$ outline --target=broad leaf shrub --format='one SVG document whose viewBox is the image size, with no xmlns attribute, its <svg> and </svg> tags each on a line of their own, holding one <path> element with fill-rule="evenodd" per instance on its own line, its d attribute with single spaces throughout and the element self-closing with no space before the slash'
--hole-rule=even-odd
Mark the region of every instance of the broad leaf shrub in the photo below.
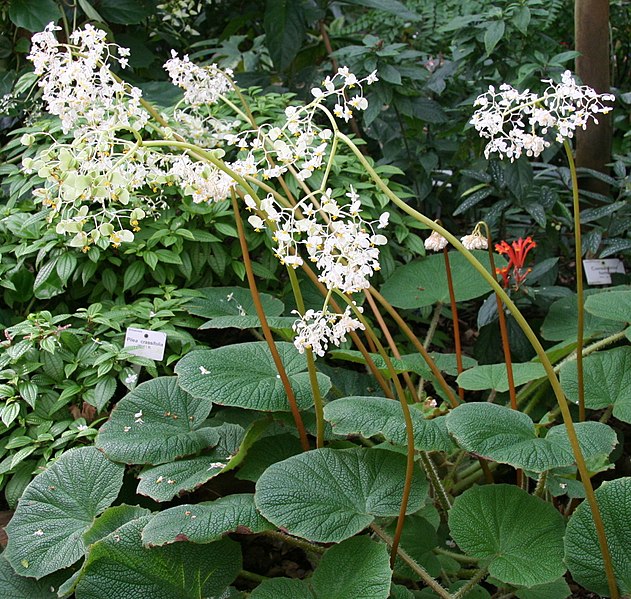
<svg viewBox="0 0 631 599">
<path fill-rule="evenodd" d="M 540 591 L 567 596 L 566 569 L 586 588 L 615 596 L 629 592 L 626 538 L 619 534 L 629 478 L 619 478 L 593 491 L 591 476 L 610 467 L 617 433 L 607 422 L 574 422 L 563 391 L 573 400 L 571 367 L 583 368 L 586 382 L 575 392 L 582 409 L 603 409 L 628 422 L 624 392 L 613 394 L 598 376 L 607 370 L 609 381 L 621 378 L 627 339 L 627 287 L 610 292 L 615 309 L 605 315 L 597 302 L 586 307 L 596 325 L 576 344 L 572 338 L 546 351 L 513 301 L 527 273 L 505 289 L 495 279 L 505 266 L 490 251 L 487 262 L 474 254 L 490 246 L 481 223 L 461 240 L 399 199 L 342 128 L 369 105 L 363 91 L 379 79 L 374 72 L 360 79 L 344 66 L 313 90 L 311 102 L 289 104 L 277 121 L 258 123 L 230 73 L 173 56 L 167 66 L 171 79 L 185 91 L 183 101 L 164 114 L 143 100 L 138 88 L 121 81 L 106 68 L 108 59 L 125 68 L 129 52 L 106 41 L 105 33 L 90 26 L 72 33 L 68 45 L 58 43 L 53 24 L 33 39 L 32 57 L 49 111 L 60 118 L 62 133 L 23 161 L 24 168 L 39 177 L 34 194 L 54 224 L 57 241 L 82 254 L 120 252 L 140 239 L 147 218 L 163 209 L 154 194 L 164 187 L 194 205 L 223 206 L 231 217 L 249 289 L 212 289 L 195 293 L 189 302 L 149 310 L 157 328 L 167 328 L 176 308 L 207 318 L 205 328 L 255 329 L 262 340 L 230 343 L 204 350 L 183 333 L 167 364 L 177 361 L 174 372 L 158 372 L 158 365 L 145 364 L 153 377 L 127 393 L 112 410 L 93 444 L 66 450 L 26 487 L 9 526 L 0 579 L 3 592 L 85 597 L 239 597 L 247 587 L 252 597 L 415 597 L 431 592 L 445 598 L 486 592 L 481 583 L 520 597 Z M 406 309 L 449 302 L 456 322 L 455 304 L 481 296 L 480 279 L 494 290 L 504 347 L 511 345 L 502 318 L 506 307 L 537 353 L 536 361 L 491 365 L 428 352 L 394 308 L 411 276 L 392 274 L 382 297 L 367 279 L 381 269 L 380 251 L 400 210 L 444 240 L 444 271 L 435 257 L 418 262 L 433 295 L 422 286 L 409 290 Z M 243 570 L 242 548 L 252 536 L 299 547 L 316 569 L 307 579 L 271 578 Z M 78 369 L 70 351 L 68 373 L 63 363 L 64 317 L 41 312 L 16 328 L 26 352 L 61 357 L 66 379 Z M 261 239 L 279 261 L 293 298 L 287 311 L 276 299 L 259 295 L 248 240 Z M 566 133 L 603 110 L 607 97 L 598 96 L 577 118 L 573 106 L 554 115 L 541 97 L 527 97 L 525 113 L 566 140 Z M 254 482 L 246 492 L 182 504 L 178 496 L 208 490 L 233 476 Z M 332 345 L 344 358 L 368 365 L 371 390 L 348 371 L 319 366 Z M 366 185 L 334 185 L 338 156 L 362 166 Z M 521 151 L 537 155 L 548 142 L 546 130 L 539 134 L 506 137 Z M 560 406 L 536 422 L 531 416 L 537 395 L 551 391 Z M 129 356 L 118 353 L 85 365 L 104 378 Z M 461 403 L 444 373 L 465 397 L 468 390 L 491 390 L 490 401 Z M 572 101 L 593 96 L 567 73 L 562 80 Z M 410 353 L 401 354 L 376 304 L 398 328 L 396 342 L 409 340 Z M 98 409 L 109 403 L 86 383 L 82 400 Z M 567 323 L 584 308 L 581 294 L 562 308 Z M 17 375 L 17 393 L 31 407 L 38 397 Z M 101 304 L 84 311 L 94 325 L 104 325 Z M 501 86 L 501 105 L 521 96 L 509 86 Z M 383 199 L 364 210 L 362 200 L 376 189 Z M 502 139 L 494 149 L 513 158 L 515 149 Z M 228 123 L 213 109 L 216 102 L 233 112 Z M 30 148 L 40 132 L 23 133 L 21 142 Z M 573 514 L 571 499 L 587 497 Z M 250 211 L 247 232 L 240 211 Z M 513 479 L 515 467 L 520 485 L 498 482 Z M 9 361 L 23 356 L 14 349 Z"/>
</svg>

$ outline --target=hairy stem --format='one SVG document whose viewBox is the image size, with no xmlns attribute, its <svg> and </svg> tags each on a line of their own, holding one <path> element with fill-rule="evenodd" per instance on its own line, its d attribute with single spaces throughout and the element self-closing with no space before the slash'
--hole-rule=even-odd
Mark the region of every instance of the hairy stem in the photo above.
<svg viewBox="0 0 631 599">
<path fill-rule="evenodd" d="M 456 356 L 457 371 L 459 376 L 463 371 L 462 353 L 458 312 L 454 289 L 448 250 L 446 246 L 443 250 L 443 253 L 445 264 L 452 316 L 454 335 L 454 341 Z M 464 389 L 458 385 L 458 393 L 460 401 L 464 401 Z"/>
</svg>

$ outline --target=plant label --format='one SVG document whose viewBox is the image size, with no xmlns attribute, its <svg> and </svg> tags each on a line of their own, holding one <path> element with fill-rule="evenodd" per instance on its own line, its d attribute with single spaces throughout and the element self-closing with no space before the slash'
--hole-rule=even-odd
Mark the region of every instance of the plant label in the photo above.
<svg viewBox="0 0 631 599">
<path fill-rule="evenodd" d="M 131 348 L 129 353 L 154 360 L 161 361 L 164 356 L 166 344 L 166 334 L 161 332 L 129 327 L 126 331 L 124 346 L 126 348 Z"/>
<path fill-rule="evenodd" d="M 624 266 L 621 260 L 617 259 L 600 259 L 596 260 L 583 260 L 583 263 L 588 285 L 604 285 L 611 284 L 611 273 L 625 273 Z"/>
</svg>

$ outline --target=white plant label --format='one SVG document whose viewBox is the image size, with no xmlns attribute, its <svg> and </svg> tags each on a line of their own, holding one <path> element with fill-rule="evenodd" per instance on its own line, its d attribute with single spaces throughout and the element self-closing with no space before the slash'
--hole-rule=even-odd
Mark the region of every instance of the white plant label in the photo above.
<svg viewBox="0 0 631 599">
<path fill-rule="evenodd" d="M 599 259 L 595 260 L 583 260 L 583 264 L 588 284 L 593 285 L 604 285 L 611 284 L 611 273 L 625 273 L 624 266 L 621 260 L 617 259 Z"/>
<path fill-rule="evenodd" d="M 165 333 L 154 331 L 130 327 L 126 331 L 124 346 L 126 348 L 132 348 L 129 353 L 154 360 L 161 361 L 164 357 L 167 337 Z"/>
</svg>

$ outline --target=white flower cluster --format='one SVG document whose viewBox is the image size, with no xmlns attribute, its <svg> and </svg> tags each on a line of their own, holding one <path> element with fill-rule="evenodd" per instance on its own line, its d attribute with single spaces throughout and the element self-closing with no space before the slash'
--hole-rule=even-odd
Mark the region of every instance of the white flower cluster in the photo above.
<svg viewBox="0 0 631 599">
<path fill-rule="evenodd" d="M 364 326 L 361 322 L 351 316 L 351 309 L 349 305 L 343 314 L 332 313 L 326 310 L 318 311 L 310 309 L 291 326 L 296 334 L 294 344 L 300 353 L 304 353 L 306 349 L 310 349 L 318 356 L 323 357 L 330 343 L 339 347 L 340 343 L 346 340 L 346 334 L 358 329 L 363 330 Z M 356 307 L 361 312 L 361 307 Z"/>
<path fill-rule="evenodd" d="M 49 112 L 60 117 L 64 134 L 72 130 L 77 137 L 89 131 L 105 135 L 108 131 L 124 128 L 139 130 L 147 123 L 149 116 L 140 104 L 141 93 L 140 89 L 118 81 L 109 70 L 108 62 L 115 61 L 124 69 L 127 65 L 129 50 L 106 42 L 106 33 L 87 24 L 83 29 L 74 31 L 70 37 L 71 45 L 60 44 L 53 33 L 60 28 L 51 23 L 41 32 L 33 35 L 31 51 L 28 57 L 34 64 L 35 73 L 40 76 L 39 86 L 43 89 L 43 97 Z"/>
<path fill-rule="evenodd" d="M 179 58 L 176 51 L 172 50 L 172 58 L 166 62 L 164 66 L 173 84 L 184 90 L 184 101 L 194 107 L 205 106 L 215 104 L 221 96 L 229 92 L 232 88 L 231 78 L 232 72 L 228 69 L 221 70 L 215 64 L 203 67 L 193 64 L 186 54 L 183 59 Z"/>
<path fill-rule="evenodd" d="M 490 86 L 488 92 L 479 96 L 474 103 L 477 109 L 470 121 L 483 138 L 489 139 L 485 149 L 487 159 L 493 152 L 514 161 L 524 153 L 528 156 L 537 157 L 550 145 L 549 136 L 561 143 L 564 139 L 572 138 L 576 129 L 585 129 L 590 119 L 597 123 L 596 114 L 607 114 L 612 108 L 604 103 L 614 101 L 614 96 L 610 94 L 599 94 L 590 87 L 578 85 L 570 71 L 564 71 L 560 83 L 556 83 L 551 80 L 542 80 L 549 85 L 540 96 L 528 90 L 520 92 L 508 84 L 502 84 L 497 91 L 494 86 Z"/>
<path fill-rule="evenodd" d="M 337 117 L 348 121 L 352 116 L 354 110 L 366 110 L 368 103 L 363 94 L 363 84 L 369 85 L 377 81 L 377 75 L 373 73 L 360 80 L 346 68 L 342 66 L 333 77 L 327 77 L 323 82 L 323 88 L 315 88 L 311 91 L 315 99 L 305 106 L 288 106 L 285 110 L 285 122 L 278 126 L 264 126 L 255 131 L 247 131 L 237 134 L 229 134 L 225 136 L 226 142 L 248 152 L 249 160 L 256 165 L 263 179 L 268 179 L 278 177 L 286 173 L 290 167 L 296 168 L 299 180 L 306 180 L 323 165 L 329 143 L 333 136 L 331 129 L 321 127 L 314 122 L 314 116 L 328 98 L 334 97 L 336 102 L 333 112 Z"/>
<path fill-rule="evenodd" d="M 290 209 L 279 205 L 270 193 L 259 205 L 249 196 L 244 196 L 248 210 L 257 210 L 265 219 L 255 213 L 247 220 L 257 231 L 266 228 L 268 223 L 273 232 L 274 252 L 281 262 L 296 268 L 304 263 L 300 253 L 302 247 L 319 271 L 318 278 L 330 291 L 335 290 L 348 294 L 357 292 L 370 287 L 369 277 L 380 268 L 378 247 L 387 243 L 386 237 L 374 230 L 386 227 L 389 219 L 389 213 L 383 213 L 377 221 L 365 221 L 360 215 L 361 199 L 352 187 L 346 195 L 351 203 L 342 206 L 333 196 L 330 188 L 321 194 L 315 208 L 315 198 L 306 198 Z M 323 356 L 329 343 L 339 345 L 345 338 L 345 333 L 358 329 L 363 329 L 361 322 L 351 316 L 350 307 L 341 315 L 329 312 L 325 306 L 322 311 L 309 310 L 293 326 L 296 335 L 294 344 L 301 353 L 307 348 L 312 349 L 316 355 Z"/>
<path fill-rule="evenodd" d="M 473 250 L 484 250 L 488 249 L 488 239 L 482 235 L 478 232 L 474 230 L 473 234 L 466 235 L 461 238 L 461 242 L 465 249 L 472 251 Z"/>
<path fill-rule="evenodd" d="M 156 7 L 162 17 L 162 21 L 168 24 L 180 33 L 192 35 L 199 35 L 199 33 L 190 25 L 201 12 L 204 4 L 199 0 L 168 0 L 157 5 Z"/>
<path fill-rule="evenodd" d="M 342 206 L 332 197 L 330 188 L 321 194 L 320 206 L 317 210 L 311 202 L 305 199 L 292 208 L 280 207 L 271 194 L 257 207 L 251 197 L 246 196 L 245 201 L 249 209 L 257 208 L 273 226 L 273 239 L 276 243 L 275 254 L 282 263 L 297 267 L 304 263 L 299 251 L 299 246 L 304 246 L 311 261 L 315 263 L 320 272 L 319 279 L 329 289 L 336 289 L 344 293 L 353 293 L 370 287 L 368 278 L 379 269 L 379 246 L 387 243 L 386 236 L 374 232 L 375 228 L 380 229 L 388 225 L 389 213 L 383 213 L 378 221 L 370 222 L 364 220 L 359 213 L 361 202 L 355 190 L 351 187 L 349 206 Z M 251 215 L 248 220 L 254 228 L 260 230 L 266 227 L 265 221 L 258 215 Z"/>
</svg>

